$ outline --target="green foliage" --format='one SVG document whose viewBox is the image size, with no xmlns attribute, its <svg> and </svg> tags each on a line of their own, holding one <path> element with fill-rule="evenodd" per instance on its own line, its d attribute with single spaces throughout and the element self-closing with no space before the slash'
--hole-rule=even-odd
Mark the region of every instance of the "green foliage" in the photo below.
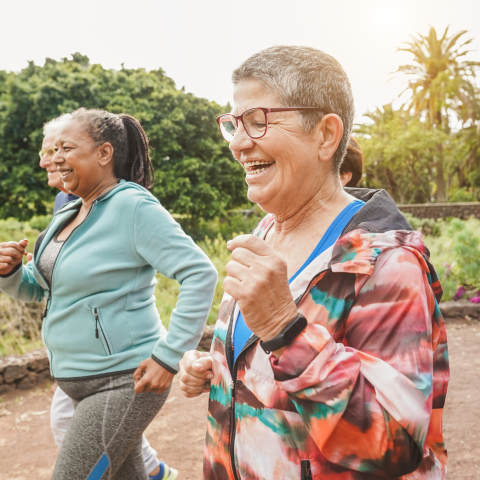
<svg viewBox="0 0 480 480">
<path fill-rule="evenodd" d="M 466 60 L 464 56 L 472 51 L 468 49 L 473 41 L 472 37 L 466 41 L 463 37 L 468 32 L 464 29 L 448 37 L 449 26 L 439 38 L 434 27 L 430 27 L 428 35 L 417 34 L 411 37 L 411 41 L 401 45 L 398 50 L 409 53 L 413 55 L 413 63 L 400 66 L 398 72 L 407 75 L 408 81 L 407 90 L 411 92 L 408 108 L 413 110 L 417 116 L 424 115 L 428 125 L 448 129 L 450 120 L 449 113 L 454 113 L 461 121 L 465 121 L 478 118 L 479 106 L 477 99 L 478 89 L 475 80 L 476 73 L 480 66 L 480 62 Z"/>
<path fill-rule="evenodd" d="M 477 200 L 476 196 L 466 187 L 461 187 L 463 188 L 451 189 L 448 196 L 449 202 L 476 202 Z"/>
<path fill-rule="evenodd" d="M 186 233 L 194 238 L 195 241 L 202 241 L 205 237 L 212 238 L 219 236 L 223 238 L 229 239 L 236 234 L 249 233 L 254 230 L 265 214 L 257 205 L 250 210 L 229 212 L 228 215 L 209 220 L 205 220 L 201 219 L 196 225 L 192 226 L 188 219 L 180 217 L 176 219 L 182 226 Z"/>
<path fill-rule="evenodd" d="M 463 58 L 472 51 L 468 49 L 474 39 L 465 40 L 464 36 L 468 31 L 462 30 L 448 37 L 448 26 L 440 38 L 435 29 L 431 26 L 428 35 L 424 36 L 420 34 L 412 36 L 412 40 L 401 45 L 399 50 L 413 54 L 413 63 L 400 66 L 398 72 L 406 75 L 408 79 L 407 91 L 411 94 L 405 105 L 408 111 L 412 112 L 415 117 L 423 119 L 429 130 L 442 132 L 447 135 L 451 133 L 452 124 L 474 122 L 480 118 L 479 91 L 475 76 L 480 67 L 480 63 Z M 438 202 L 446 201 L 448 187 L 445 183 L 449 177 L 448 167 L 452 167 L 452 162 L 447 159 L 443 149 L 449 144 L 439 137 L 433 164 L 435 168 L 435 195 Z"/>
<path fill-rule="evenodd" d="M 409 213 L 404 213 L 405 216 L 414 230 L 420 231 L 424 236 L 427 235 L 434 237 L 438 237 L 441 233 L 440 222 L 430 218 L 422 219 L 415 217 Z"/>
<path fill-rule="evenodd" d="M 365 186 L 372 188 L 385 188 L 397 203 L 427 203 L 436 200 L 439 182 L 438 155 L 442 156 L 442 174 L 449 176 L 444 187 L 448 194 L 448 201 L 476 201 L 480 194 L 480 149 L 475 150 L 476 146 L 472 132 L 468 135 L 462 130 L 456 133 L 448 133 L 441 129 L 429 128 L 426 123 L 406 111 L 394 109 L 390 103 L 365 115 L 371 122 L 355 126 L 355 134 L 364 154 Z"/>
<path fill-rule="evenodd" d="M 443 301 L 451 300 L 460 286 L 472 289 L 480 289 L 480 220 L 473 218 L 468 220 L 452 219 L 436 222 L 441 235 L 424 235 L 424 241 L 431 253 L 431 260 L 437 271 L 444 290 Z M 423 220 L 416 219 L 420 224 Z"/>
<path fill-rule="evenodd" d="M 452 270 L 454 276 L 462 286 L 469 287 L 480 288 L 480 249 L 479 222 L 477 222 L 474 228 L 466 222 L 459 219 L 452 219 L 448 231 L 448 235 L 452 238 L 453 244 L 453 251 L 455 259 Z"/>
<path fill-rule="evenodd" d="M 436 171 L 433 166 L 438 152 L 438 144 L 443 145 L 443 157 L 451 160 L 455 155 L 454 145 L 451 141 L 450 136 L 440 130 L 428 129 L 425 123 L 403 110 L 396 110 L 389 104 L 365 114 L 372 122 L 356 126 L 355 132 L 359 143 L 363 151 L 365 160 L 364 168 L 366 176 L 364 180 L 367 187 L 372 188 L 385 188 L 398 203 L 423 203 L 430 202 L 435 193 L 436 185 Z"/>
<path fill-rule="evenodd" d="M 31 226 L 29 222 L 21 222 L 13 218 L 9 218 L 5 220 L 0 220 L 0 242 L 17 241 L 17 242 L 23 239 L 28 239 L 28 251 L 33 251 L 34 244 L 41 230 Z"/>
<path fill-rule="evenodd" d="M 156 183 L 153 192 L 168 210 L 197 219 L 212 219 L 245 202 L 245 182 L 242 168 L 232 157 L 227 145 L 221 137 L 215 122 L 215 117 L 226 110 L 217 104 L 176 89 L 173 81 L 160 69 L 148 72 L 143 69 L 106 70 L 100 65 L 92 65 L 87 57 L 75 53 L 71 59 L 57 61 L 48 58 L 42 67 L 33 63 L 18 73 L 0 71 L 0 218 L 14 217 L 24 220 L 51 212 L 46 205 L 56 192 L 47 185 L 45 172 L 39 167 L 37 153 L 41 148 L 43 124 L 59 115 L 81 107 L 105 109 L 115 113 L 130 113 L 141 121 L 150 139 L 152 158 L 155 167 Z"/>
<path fill-rule="evenodd" d="M 414 203 L 476 200 L 480 195 L 480 95 L 476 77 L 480 63 L 464 59 L 472 40 L 464 40 L 465 30 L 449 36 L 448 27 L 440 38 L 432 26 L 427 36 L 416 34 L 398 50 L 412 54 L 412 63 L 400 66 L 397 72 L 407 78 L 407 88 L 398 96 L 405 99 L 402 109 L 396 110 L 389 104 L 366 114 L 370 122 L 359 126 L 357 133 L 363 136 L 359 143 L 364 150 L 366 173 L 365 184 L 370 187 L 387 189 L 397 202 Z"/>
</svg>

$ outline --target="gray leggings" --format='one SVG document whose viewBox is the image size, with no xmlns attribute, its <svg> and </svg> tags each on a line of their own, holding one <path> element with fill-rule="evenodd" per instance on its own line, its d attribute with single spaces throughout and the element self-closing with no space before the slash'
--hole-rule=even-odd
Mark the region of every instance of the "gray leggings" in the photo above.
<svg viewBox="0 0 480 480">
<path fill-rule="evenodd" d="M 106 377 L 81 380 L 57 380 L 58 386 L 74 400 L 75 411 L 67 431 L 55 465 L 52 480 L 148 480 L 148 475 L 143 460 L 141 446 L 143 432 L 161 409 L 168 395 L 170 388 L 163 394 L 150 393 L 135 394 L 134 389 L 133 373 L 124 373 Z"/>
</svg>

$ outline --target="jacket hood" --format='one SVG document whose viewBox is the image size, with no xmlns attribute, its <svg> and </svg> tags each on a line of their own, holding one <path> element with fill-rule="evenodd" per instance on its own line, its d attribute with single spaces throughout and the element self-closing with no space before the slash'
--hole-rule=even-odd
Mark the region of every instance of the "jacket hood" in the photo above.
<svg viewBox="0 0 480 480">
<path fill-rule="evenodd" d="M 353 217 L 342 232 L 342 236 L 353 230 L 360 229 L 372 233 L 382 233 L 393 230 L 404 230 L 411 231 L 413 230 L 406 218 L 398 208 L 393 200 L 387 192 L 383 189 L 345 188 L 345 191 L 356 198 L 365 202 L 365 206 Z"/>
<path fill-rule="evenodd" d="M 406 248 L 416 255 L 425 272 L 431 277 L 433 291 L 439 303 L 443 293 L 440 282 L 434 268 L 429 259 L 430 253 L 423 241 L 421 233 L 413 230 L 405 217 L 385 190 L 358 189 L 347 188 L 346 191 L 353 196 L 366 202 L 365 206 L 355 215 L 347 225 L 334 246 L 328 266 L 335 272 L 348 272 L 358 274 L 372 274 L 377 257 L 382 253 L 395 248 Z"/>
</svg>

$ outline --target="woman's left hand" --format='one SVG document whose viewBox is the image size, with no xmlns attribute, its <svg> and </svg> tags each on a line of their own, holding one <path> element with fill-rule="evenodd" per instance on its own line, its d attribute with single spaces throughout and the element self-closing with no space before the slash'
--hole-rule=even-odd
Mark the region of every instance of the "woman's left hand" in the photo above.
<svg viewBox="0 0 480 480">
<path fill-rule="evenodd" d="M 141 362 L 141 363 L 133 375 L 135 383 L 134 389 L 136 393 L 149 392 L 154 392 L 158 394 L 165 392 L 172 382 L 174 374 L 164 368 L 151 358 L 150 358 Z"/>
<path fill-rule="evenodd" d="M 224 281 L 224 288 L 237 302 L 247 325 L 261 340 L 266 341 L 276 336 L 290 322 L 297 316 L 298 312 L 288 284 L 288 276 L 286 262 L 265 241 L 254 235 L 241 235 L 226 243 L 228 248 L 232 251 L 232 259 L 226 266 L 227 276 Z"/>
</svg>

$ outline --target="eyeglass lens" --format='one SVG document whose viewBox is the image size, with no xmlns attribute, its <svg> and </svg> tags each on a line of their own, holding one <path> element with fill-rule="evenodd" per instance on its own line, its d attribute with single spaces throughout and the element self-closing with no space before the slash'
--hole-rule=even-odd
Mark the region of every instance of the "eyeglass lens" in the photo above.
<svg viewBox="0 0 480 480">
<path fill-rule="evenodd" d="M 55 153 L 55 149 L 53 148 L 52 148 L 45 150 L 41 150 L 39 153 L 39 157 L 41 158 L 45 155 L 47 154 L 53 156 Z"/>
<path fill-rule="evenodd" d="M 219 122 L 220 129 L 223 136 L 226 141 L 229 142 L 234 139 L 233 138 L 237 128 L 237 122 L 234 116 L 226 114 L 220 117 Z"/>
<path fill-rule="evenodd" d="M 267 125 L 266 118 L 264 111 L 260 109 L 250 109 L 243 113 L 243 121 L 244 127 L 248 135 L 253 138 L 261 138 L 265 133 Z M 233 115 L 225 115 L 220 118 L 220 129 L 224 138 L 229 142 L 232 141 L 238 127 L 238 123 L 236 119 Z"/>
</svg>

